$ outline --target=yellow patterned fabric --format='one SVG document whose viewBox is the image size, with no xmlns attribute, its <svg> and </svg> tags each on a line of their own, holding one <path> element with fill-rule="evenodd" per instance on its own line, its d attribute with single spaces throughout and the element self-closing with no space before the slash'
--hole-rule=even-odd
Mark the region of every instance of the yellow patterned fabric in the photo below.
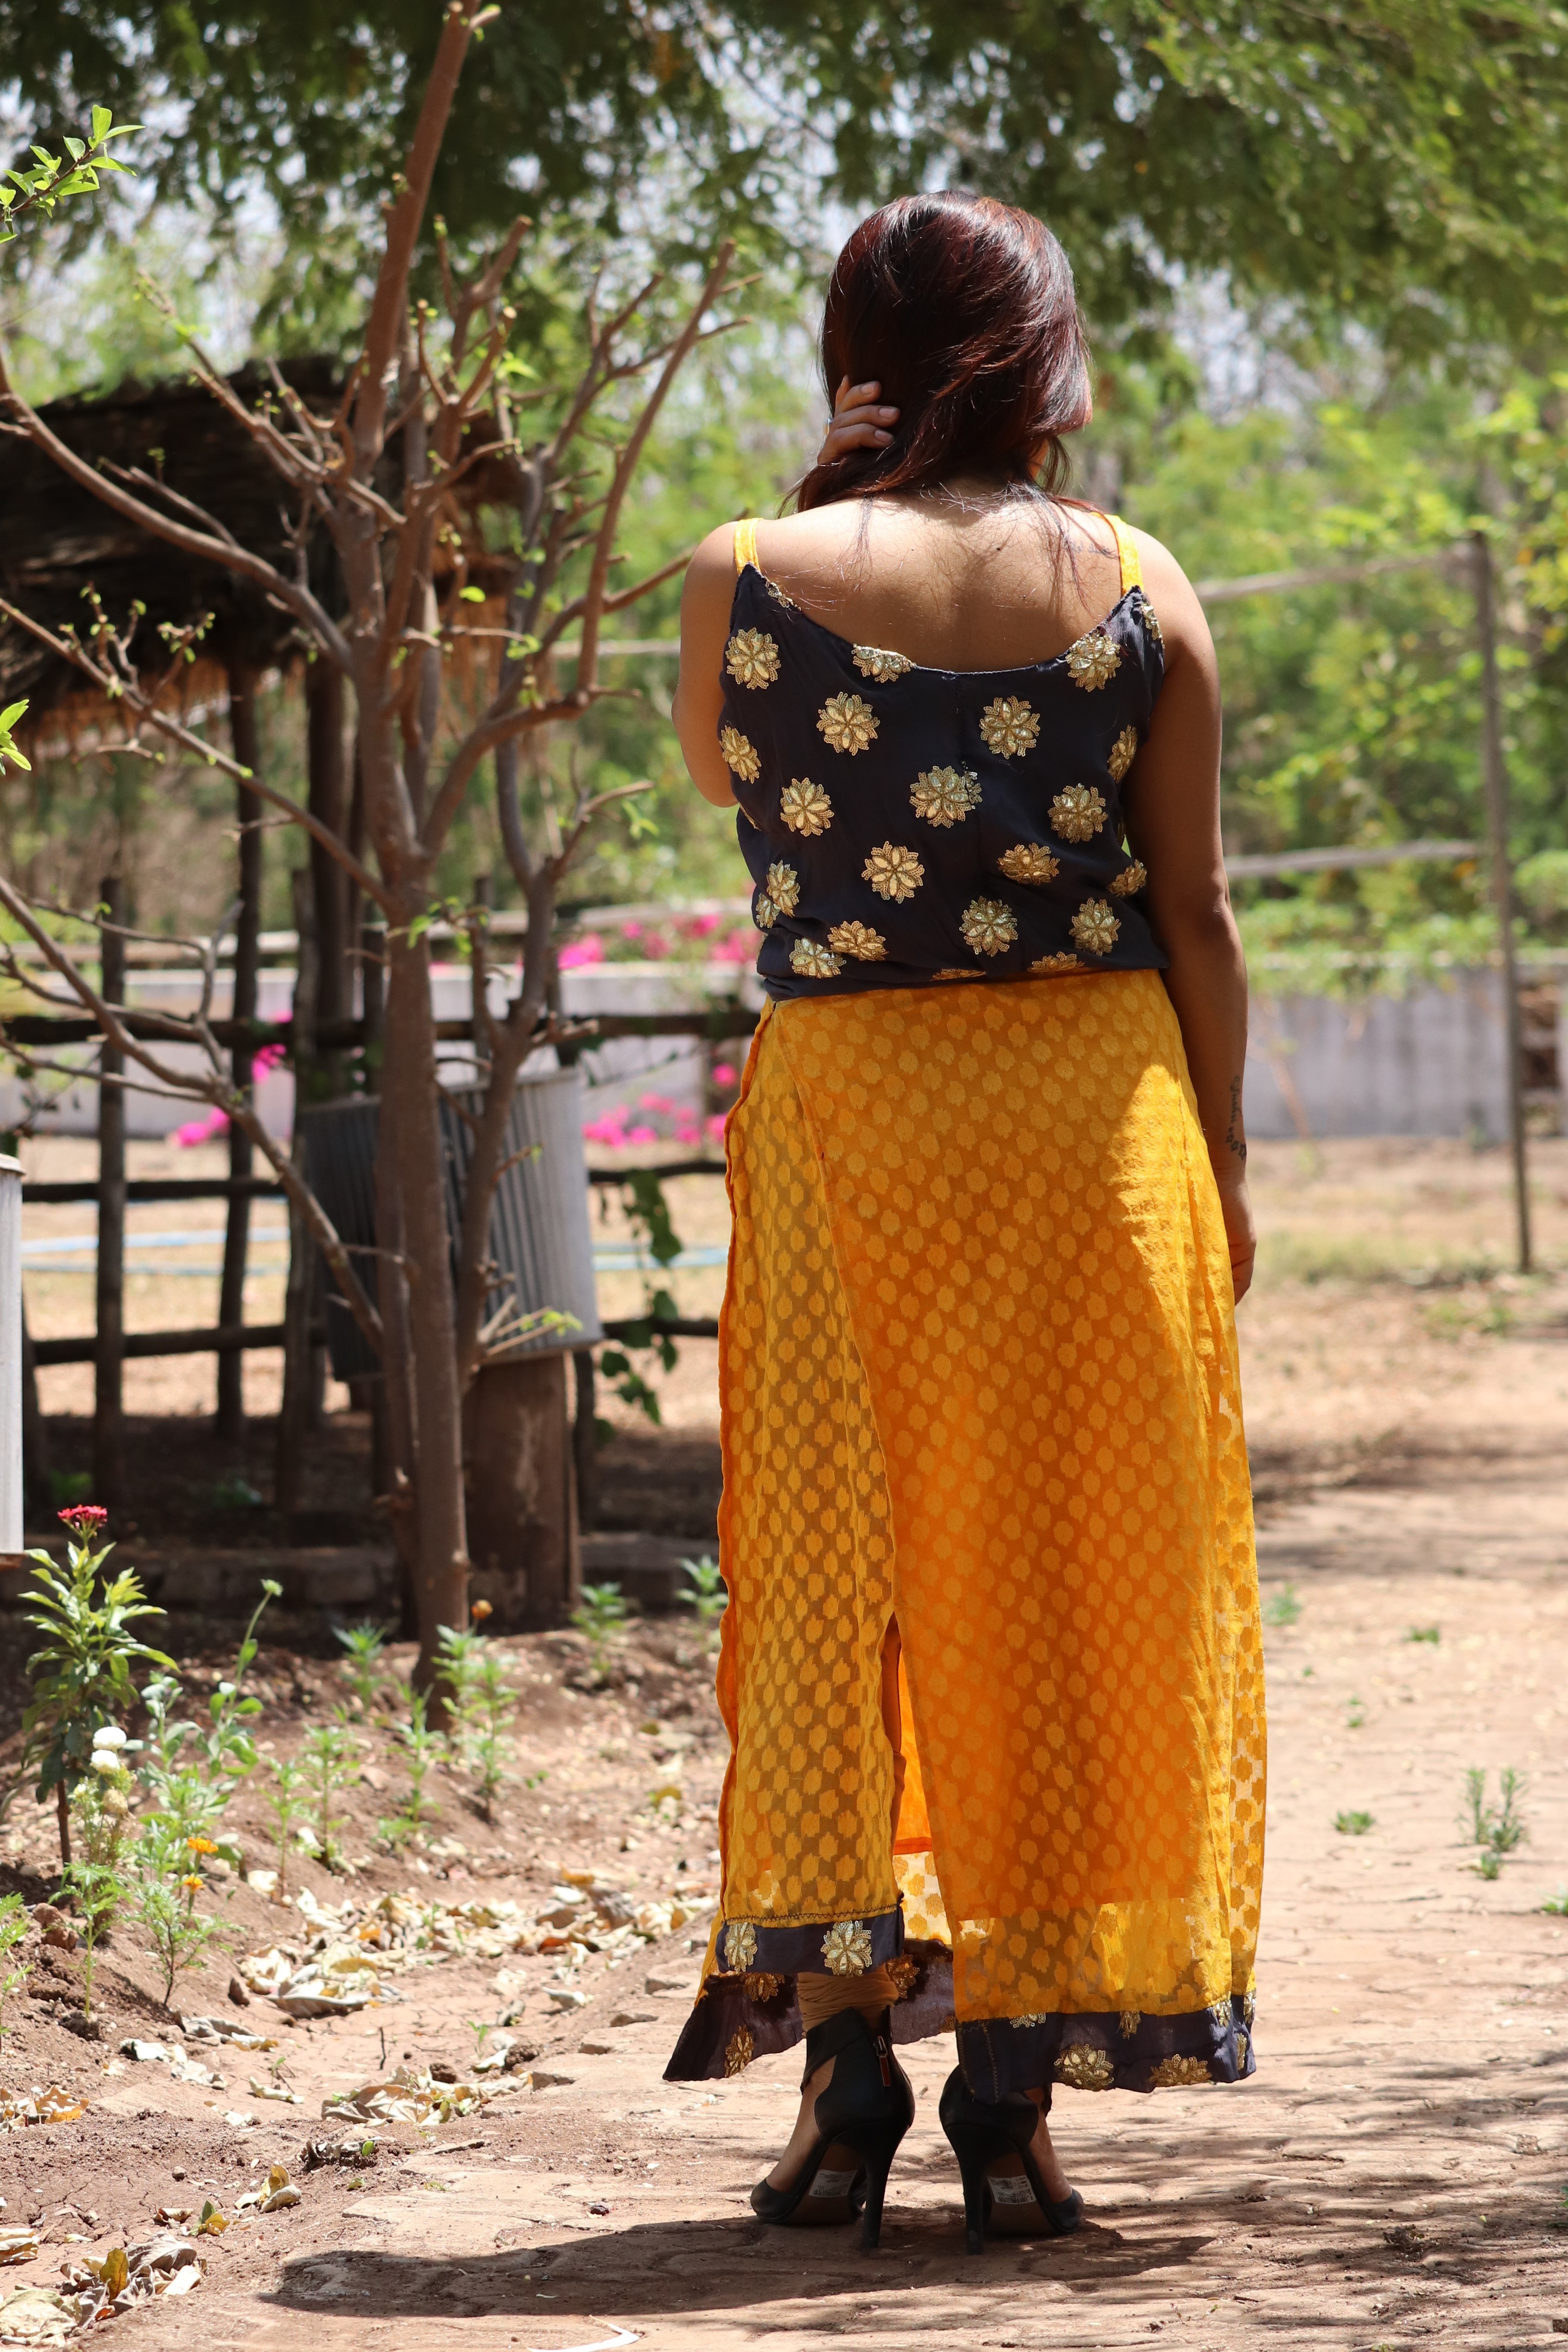
<svg viewBox="0 0 1568 2352">
<path fill-rule="evenodd" d="M 678 2077 L 721 2071 L 726 2048 L 783 2046 L 792 2032 L 793 1971 L 887 1962 L 929 1985 L 918 2031 L 957 2020 L 964 2071 L 988 2095 L 1055 2079 L 1131 2088 L 1248 2074 L 1263 1845 L 1264 1717 L 1256 1572 L 1226 1237 L 1174 1016 L 1159 974 L 1142 970 L 968 990 L 903 990 L 772 1006 L 755 1041 L 727 1141 L 734 1233 L 720 1349 L 724 1464 L 721 1558 L 729 1588 L 718 1694 L 734 1750 L 721 1803 L 723 1902 L 697 2012 L 669 2069 Z M 745 1984 L 772 1989 L 755 2014 Z"/>
</svg>

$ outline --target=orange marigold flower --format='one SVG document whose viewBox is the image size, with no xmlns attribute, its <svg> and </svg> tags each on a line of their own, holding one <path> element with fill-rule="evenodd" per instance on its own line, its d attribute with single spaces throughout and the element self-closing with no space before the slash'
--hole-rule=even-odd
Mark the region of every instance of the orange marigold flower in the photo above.
<svg viewBox="0 0 1568 2352">
<path fill-rule="evenodd" d="M 200 1837 L 190 1837 L 185 1842 L 187 1850 L 192 1853 L 201 1854 L 210 1854 L 218 1852 L 215 1843 L 207 1839 Z"/>
<path fill-rule="evenodd" d="M 180 1883 L 184 1889 L 193 1892 L 202 1891 L 203 1882 L 199 1874 L 193 1874 L 184 1877 Z"/>
</svg>

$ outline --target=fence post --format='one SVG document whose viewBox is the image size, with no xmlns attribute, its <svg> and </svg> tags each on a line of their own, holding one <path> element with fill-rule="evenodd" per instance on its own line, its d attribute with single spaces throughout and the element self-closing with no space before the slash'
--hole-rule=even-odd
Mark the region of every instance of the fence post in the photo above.
<svg viewBox="0 0 1568 2352">
<path fill-rule="evenodd" d="M 20 1553 L 24 1538 L 22 1414 L 21 1193 L 22 1171 L 20 1160 L 0 1156 L 0 1556 Z"/>
<path fill-rule="evenodd" d="M 1497 660 L 1495 609 L 1490 547 L 1485 531 L 1478 530 L 1471 536 L 1472 567 L 1482 674 L 1482 759 L 1489 838 L 1491 888 L 1499 924 L 1504 993 L 1509 1111 L 1516 1210 L 1519 1271 L 1531 1271 L 1532 1253 L 1525 1124 L 1521 1029 L 1514 929 L 1514 910 L 1509 833 L 1509 785 L 1503 745 L 1501 705 Z"/>
<path fill-rule="evenodd" d="M 245 783 L 237 785 L 238 894 L 231 1017 L 237 1024 L 252 1023 L 257 1017 L 264 835 L 261 801 Z M 235 1194 L 228 1204 L 217 1322 L 222 1326 L 243 1324 L 249 1217 L 249 1198 Z M 237 663 L 228 677 L 230 733 L 235 757 L 253 773 L 259 764 L 256 672 Z M 216 1426 L 219 1436 L 237 1441 L 244 1436 L 243 1353 L 238 1351 L 218 1356 Z M 250 1138 L 231 1120 L 228 1132 L 229 1176 L 247 1179 L 254 1171 Z M 231 1079 L 237 1091 L 249 1091 L 253 1074 L 253 1049 L 237 1027 L 237 1041 L 231 1051 Z"/>
<path fill-rule="evenodd" d="M 119 1510 L 125 1503 L 123 1395 L 124 1306 L 123 1272 L 126 1207 L 126 1109 L 124 1087 L 114 1080 L 123 1076 L 123 1055 L 105 1042 L 100 1055 L 99 1125 L 99 1196 L 96 1292 L 95 1402 L 93 1433 L 94 1498 L 106 1508 Z M 101 884 L 101 995 L 112 1005 L 125 1002 L 125 886 L 117 875 Z"/>
</svg>

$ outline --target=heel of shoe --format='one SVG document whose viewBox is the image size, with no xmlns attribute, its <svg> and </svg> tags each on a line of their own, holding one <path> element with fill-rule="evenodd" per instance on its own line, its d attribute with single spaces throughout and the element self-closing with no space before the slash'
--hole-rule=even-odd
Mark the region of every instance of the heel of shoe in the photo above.
<svg viewBox="0 0 1568 2352">
<path fill-rule="evenodd" d="M 879 2247 L 886 2189 L 891 2166 L 903 2135 L 899 2129 L 889 2129 L 884 2132 L 858 2135 L 855 2144 L 866 2166 L 866 2196 L 862 2218 L 861 2248 L 868 2252 Z"/>
<path fill-rule="evenodd" d="M 949 2125 L 947 2134 L 958 2162 L 963 2195 L 967 2252 L 974 2254 L 984 2252 L 988 2204 L 989 2200 L 985 2169 L 988 2159 L 998 2152 L 989 2134 L 966 2132 L 961 2126 Z"/>
</svg>

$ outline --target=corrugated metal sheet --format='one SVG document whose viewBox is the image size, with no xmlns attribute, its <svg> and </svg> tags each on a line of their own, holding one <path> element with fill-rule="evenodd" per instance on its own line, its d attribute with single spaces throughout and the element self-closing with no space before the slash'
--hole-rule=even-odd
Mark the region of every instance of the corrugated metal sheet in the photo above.
<svg viewBox="0 0 1568 2352">
<path fill-rule="evenodd" d="M 595 1282 L 586 1168 L 582 1140 L 585 1085 L 582 1072 L 567 1069 L 519 1082 L 509 1123 L 506 1153 L 512 1162 L 500 1178 L 492 1207 L 489 1247 L 498 1280 L 486 1307 L 489 1318 L 510 1302 L 521 1316 L 549 1308 L 573 1316 L 581 1328 L 519 1342 L 511 1353 L 532 1356 L 585 1345 L 603 1338 Z M 345 1244 L 357 1252 L 375 1247 L 375 1162 L 379 1099 L 366 1096 L 305 1109 L 300 1123 L 309 1178 Z M 441 1098 L 440 1112 L 447 1162 L 447 1220 L 456 1253 L 472 1136 L 456 1104 L 477 1113 L 482 1097 L 466 1093 Z M 333 1286 L 328 1286 L 326 1322 L 333 1373 L 343 1381 L 374 1371 L 379 1366 Z M 364 1255 L 357 1263 L 374 1292 L 375 1259 Z"/>
</svg>

